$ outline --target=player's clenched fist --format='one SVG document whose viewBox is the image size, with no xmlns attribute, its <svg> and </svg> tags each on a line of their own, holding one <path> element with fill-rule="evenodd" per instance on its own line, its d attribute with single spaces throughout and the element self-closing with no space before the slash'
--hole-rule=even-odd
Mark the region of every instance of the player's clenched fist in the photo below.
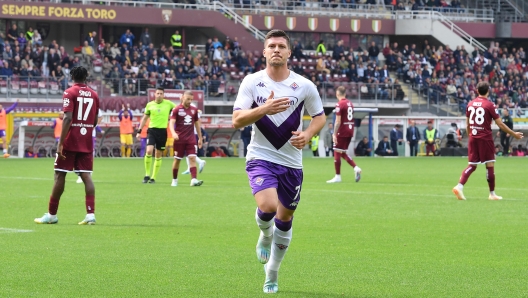
<svg viewBox="0 0 528 298">
<path fill-rule="evenodd" d="M 515 132 L 515 134 L 513 135 L 515 139 L 522 139 L 523 137 L 523 133 L 521 132 Z"/>
<path fill-rule="evenodd" d="M 263 106 L 267 115 L 272 115 L 283 112 L 289 108 L 289 101 L 291 101 L 287 98 L 283 98 L 273 99 L 274 95 L 274 93 L 272 90 L 270 95 Z"/>
</svg>

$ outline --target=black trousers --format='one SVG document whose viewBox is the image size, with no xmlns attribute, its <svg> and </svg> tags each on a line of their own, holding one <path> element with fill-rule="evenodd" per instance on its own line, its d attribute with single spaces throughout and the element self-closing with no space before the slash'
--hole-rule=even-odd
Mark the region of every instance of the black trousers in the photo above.
<svg viewBox="0 0 528 298">
<path fill-rule="evenodd" d="M 410 141 L 409 145 L 410 147 L 410 156 L 417 156 L 418 148 L 418 141 L 414 140 L 415 141 Z"/>
<path fill-rule="evenodd" d="M 510 137 L 507 137 L 506 134 L 501 132 L 500 135 L 500 143 L 503 149 L 503 155 L 507 155 L 509 150 L 510 144 Z"/>
</svg>

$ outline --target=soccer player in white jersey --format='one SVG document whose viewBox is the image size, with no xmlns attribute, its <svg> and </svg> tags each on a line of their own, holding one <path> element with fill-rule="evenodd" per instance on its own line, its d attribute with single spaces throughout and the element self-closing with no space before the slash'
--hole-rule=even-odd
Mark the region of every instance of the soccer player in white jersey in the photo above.
<svg viewBox="0 0 528 298">
<path fill-rule="evenodd" d="M 235 130 L 252 124 L 254 135 L 248 147 L 246 158 L 246 169 L 257 206 L 255 217 L 260 230 L 256 250 L 258 260 L 263 263 L 266 275 L 263 291 L 267 293 L 276 293 L 278 289 L 278 270 L 292 239 L 292 225 L 293 215 L 299 203 L 303 177 L 302 164 L 302 148 L 309 143 L 313 135 L 319 132 L 325 124 L 326 118 L 318 91 L 313 83 L 288 69 L 287 60 L 291 56 L 290 39 L 283 30 L 272 30 L 266 35 L 263 52 L 267 65 L 266 69 L 246 76 L 242 82 L 234 105 L 233 122 Z M 302 119 L 305 107 L 313 119 L 303 132 Z"/>
<path fill-rule="evenodd" d="M 200 174 L 203 170 L 207 162 L 201 159 L 197 156 L 195 156 L 196 160 L 197 165 L 198 164 L 199 168 L 199 172 Z M 190 165 L 189 156 L 186 156 L 187 168 L 187 170 L 182 173 L 183 175 L 190 174 Z M 198 110 L 198 118 L 200 119 L 202 114 L 202 110 Z M 194 128 L 194 133 L 196 138 L 198 139 L 198 134 L 196 130 L 196 128 Z M 196 107 L 194 104 L 191 104 L 191 106 Z M 205 148 L 205 152 L 207 149 L 208 148 Z"/>
</svg>

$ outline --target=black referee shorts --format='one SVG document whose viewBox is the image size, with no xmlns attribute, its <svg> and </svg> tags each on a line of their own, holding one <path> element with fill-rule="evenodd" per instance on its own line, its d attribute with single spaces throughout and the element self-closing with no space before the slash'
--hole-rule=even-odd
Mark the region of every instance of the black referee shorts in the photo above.
<svg viewBox="0 0 528 298">
<path fill-rule="evenodd" d="M 148 128 L 147 133 L 147 146 L 152 145 L 154 146 L 156 150 L 165 150 L 165 148 L 167 140 L 167 132 L 166 128 Z"/>
</svg>

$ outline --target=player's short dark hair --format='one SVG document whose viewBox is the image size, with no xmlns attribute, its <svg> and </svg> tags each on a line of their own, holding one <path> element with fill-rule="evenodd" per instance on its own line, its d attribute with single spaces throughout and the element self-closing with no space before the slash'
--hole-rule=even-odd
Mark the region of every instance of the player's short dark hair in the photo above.
<svg viewBox="0 0 528 298">
<path fill-rule="evenodd" d="M 87 69 L 82 66 L 76 66 L 70 71 L 70 75 L 73 81 L 77 83 L 83 83 L 85 82 L 87 77 L 88 77 L 88 73 Z"/>
<path fill-rule="evenodd" d="M 336 90 L 336 92 L 343 96 L 346 95 L 346 88 L 343 86 L 339 86 Z"/>
<path fill-rule="evenodd" d="M 164 88 L 162 87 L 157 87 L 156 90 L 159 90 L 164 92 Z"/>
<path fill-rule="evenodd" d="M 478 94 L 482 96 L 486 95 L 489 91 L 489 83 L 485 81 L 482 81 L 477 84 L 477 86 Z"/>
<path fill-rule="evenodd" d="M 287 46 L 289 50 L 291 48 L 290 43 L 290 39 L 286 33 L 283 30 L 273 29 L 266 34 L 265 39 L 265 44 L 267 40 L 274 37 L 281 37 L 286 39 L 287 41 Z"/>
<path fill-rule="evenodd" d="M 428 120 L 427 124 L 431 124 L 434 123 L 430 120 Z"/>
</svg>

